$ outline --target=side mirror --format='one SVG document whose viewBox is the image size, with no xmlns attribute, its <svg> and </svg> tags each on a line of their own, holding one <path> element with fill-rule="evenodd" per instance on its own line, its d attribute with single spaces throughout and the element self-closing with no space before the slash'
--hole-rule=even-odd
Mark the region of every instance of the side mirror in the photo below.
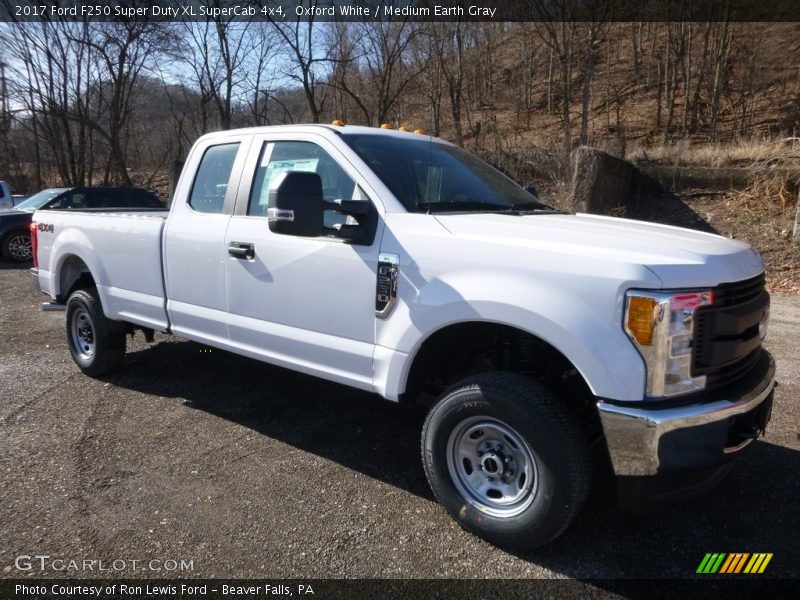
<svg viewBox="0 0 800 600">
<path fill-rule="evenodd" d="M 277 188 L 270 192 L 268 203 L 268 221 L 270 230 L 274 233 L 307 237 L 317 237 L 322 235 L 324 231 L 323 206 L 323 191 L 321 179 L 318 174 L 310 172 L 287 172 Z"/>
</svg>

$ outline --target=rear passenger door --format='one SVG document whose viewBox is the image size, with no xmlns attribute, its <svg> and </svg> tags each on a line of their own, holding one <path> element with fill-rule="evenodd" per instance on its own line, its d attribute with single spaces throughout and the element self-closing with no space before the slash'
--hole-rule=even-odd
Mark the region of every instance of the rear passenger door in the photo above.
<svg viewBox="0 0 800 600">
<path fill-rule="evenodd" d="M 233 253 L 226 258 L 230 338 L 235 350 L 243 354 L 365 389 L 372 388 L 375 329 L 376 270 L 382 223 L 377 208 L 366 195 L 360 176 L 331 143 L 321 137 L 306 135 L 299 139 L 272 135 L 255 139 L 243 175 L 235 212 L 228 229 L 225 246 L 236 248 L 246 244 L 253 252 L 247 257 Z M 356 200 L 366 203 L 374 218 L 366 229 L 370 235 L 359 243 L 352 243 L 336 237 L 335 228 L 349 222 L 347 216 L 333 210 L 325 211 L 326 235 L 315 238 L 276 234 L 270 230 L 267 218 L 268 197 L 285 172 L 293 171 L 314 172 L 321 177 L 325 201 Z"/>
<path fill-rule="evenodd" d="M 234 205 L 243 163 L 246 157 L 250 140 L 249 136 L 230 136 L 207 140 L 196 146 L 185 166 L 176 190 L 173 201 L 178 203 L 172 210 L 164 236 L 164 256 L 167 309 L 174 334 L 220 347 L 227 347 L 229 340 L 227 325 L 227 304 L 225 278 L 226 252 L 224 240 Z"/>
</svg>

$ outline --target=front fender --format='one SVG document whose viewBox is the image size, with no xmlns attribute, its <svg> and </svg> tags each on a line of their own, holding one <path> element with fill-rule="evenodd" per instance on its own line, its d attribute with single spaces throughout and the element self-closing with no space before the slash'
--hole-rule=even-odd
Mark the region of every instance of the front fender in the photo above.
<svg viewBox="0 0 800 600">
<path fill-rule="evenodd" d="M 449 325 L 465 322 L 490 322 L 517 328 L 542 339 L 565 355 L 582 375 L 595 395 L 618 400 L 642 400 L 646 376 L 644 363 L 622 329 L 622 290 L 608 290 L 599 298 L 556 285 L 546 285 L 533 279 L 523 280 L 498 273 L 470 271 L 435 279 L 421 287 L 416 287 L 413 298 L 402 298 L 391 317 L 378 327 L 376 358 L 376 382 L 385 381 L 385 389 L 377 390 L 390 398 L 396 398 L 404 391 L 413 359 L 426 340 L 436 332 Z M 410 282 L 404 287 L 401 279 L 401 288 L 414 289 Z"/>
</svg>

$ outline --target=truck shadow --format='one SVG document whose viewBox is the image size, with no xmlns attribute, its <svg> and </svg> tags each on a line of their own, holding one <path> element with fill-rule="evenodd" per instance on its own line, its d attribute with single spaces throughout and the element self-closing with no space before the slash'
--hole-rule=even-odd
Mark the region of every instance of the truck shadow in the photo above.
<svg viewBox="0 0 800 600">
<path fill-rule="evenodd" d="M 744 455 L 728 477 L 711 493 L 703 497 L 678 504 L 665 511 L 640 515 L 618 512 L 615 505 L 611 487 L 595 491 L 587 507 L 568 531 L 550 546 L 532 552 L 516 554 L 521 558 L 576 578 L 670 578 L 683 579 L 697 577 L 696 570 L 706 552 L 772 552 L 774 557 L 769 569 L 762 577 L 797 578 L 800 570 L 792 558 L 796 553 L 800 516 L 795 505 L 800 494 L 800 451 L 761 440 Z"/>
<path fill-rule="evenodd" d="M 111 379 L 114 385 L 152 395 L 183 399 L 185 405 L 237 423 L 261 434 L 341 464 L 349 468 L 433 501 L 420 461 L 419 436 L 425 414 L 420 408 L 389 402 L 376 395 L 190 342 L 165 342 L 127 355 L 125 369 Z"/>
<path fill-rule="evenodd" d="M 719 232 L 703 217 L 695 211 L 680 197 L 670 192 L 663 191 L 659 193 L 645 195 L 629 200 L 624 217 L 627 218 L 692 229 L 704 232 L 718 234 Z"/>
<path fill-rule="evenodd" d="M 109 379 L 114 385 L 158 397 L 181 398 L 186 406 L 239 424 L 260 434 L 337 463 L 433 502 L 420 460 L 419 437 L 424 417 L 423 409 L 386 402 L 378 396 L 193 343 L 169 341 L 128 354 L 125 370 Z M 613 482 L 601 478 L 596 484 L 584 510 L 570 529 L 554 543 L 532 552 L 513 554 L 519 558 L 574 578 L 691 578 L 706 552 L 772 552 L 776 555 L 769 570 L 784 577 L 800 575 L 800 571 L 790 558 L 796 551 L 796 533 L 800 528 L 800 515 L 795 506 L 800 493 L 800 451 L 762 441 L 754 445 L 729 476 L 711 495 L 663 512 L 638 516 L 617 511 Z"/>
<path fill-rule="evenodd" d="M 13 270 L 30 270 L 32 266 L 32 263 L 22 263 L 9 261 L 4 259 L 0 259 L 0 271 Z"/>
</svg>

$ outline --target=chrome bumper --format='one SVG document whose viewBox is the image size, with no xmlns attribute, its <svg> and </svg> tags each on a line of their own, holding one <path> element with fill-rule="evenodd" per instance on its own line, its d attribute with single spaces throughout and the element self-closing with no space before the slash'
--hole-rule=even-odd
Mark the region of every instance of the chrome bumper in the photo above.
<svg viewBox="0 0 800 600">
<path fill-rule="evenodd" d="M 613 468 L 617 476 L 650 476 L 683 469 L 704 468 L 724 463 L 729 457 L 749 443 L 753 438 L 731 445 L 727 443 L 729 425 L 734 418 L 754 410 L 771 396 L 775 383 L 775 364 L 769 352 L 763 351 L 763 355 L 754 371 L 735 391 L 723 396 L 709 396 L 700 402 L 682 406 L 662 408 L 640 408 L 630 403 L 623 405 L 600 401 L 598 407 Z"/>
</svg>

